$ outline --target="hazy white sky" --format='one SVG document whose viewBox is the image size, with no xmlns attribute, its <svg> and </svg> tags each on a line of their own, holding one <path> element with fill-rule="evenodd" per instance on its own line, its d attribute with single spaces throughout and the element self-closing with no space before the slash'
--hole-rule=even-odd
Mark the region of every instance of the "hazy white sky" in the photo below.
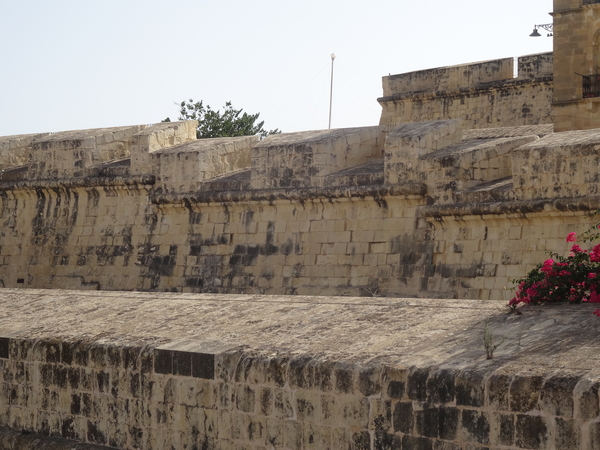
<svg viewBox="0 0 600 450">
<path fill-rule="evenodd" d="M 332 128 L 377 125 L 381 110 L 376 99 L 382 95 L 381 76 L 476 61 L 552 51 L 552 38 L 529 38 L 534 24 L 551 23 L 552 0 L 423 0 L 419 2 L 412 0 L 253 0 L 175 0 L 171 2 L 152 0 L 0 0 L 0 136 L 40 132 L 155 123 L 169 116 L 174 120 L 178 117 L 177 103 L 193 97 L 219 109 L 227 100 L 250 113 L 260 112 L 266 128 L 293 131 L 327 128 L 331 53 L 336 53 Z"/>
</svg>

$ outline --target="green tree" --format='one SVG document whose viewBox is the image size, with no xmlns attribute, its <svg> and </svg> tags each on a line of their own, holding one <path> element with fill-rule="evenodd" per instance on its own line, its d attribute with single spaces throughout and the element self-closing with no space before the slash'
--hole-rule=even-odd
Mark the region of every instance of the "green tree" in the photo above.
<svg viewBox="0 0 600 450">
<path fill-rule="evenodd" d="M 226 102 L 222 114 L 220 110 L 214 110 L 208 105 L 204 106 L 203 101 L 195 102 L 191 99 L 187 101 L 180 102 L 180 114 L 178 120 L 198 120 L 197 139 L 208 138 L 259 135 L 265 137 L 270 134 L 277 134 L 282 132 L 277 129 L 268 131 L 263 128 L 264 121 L 257 122 L 260 113 L 250 114 L 243 112 L 243 109 L 235 109 L 230 101 Z M 171 122 L 170 118 L 168 117 L 161 122 Z"/>
</svg>

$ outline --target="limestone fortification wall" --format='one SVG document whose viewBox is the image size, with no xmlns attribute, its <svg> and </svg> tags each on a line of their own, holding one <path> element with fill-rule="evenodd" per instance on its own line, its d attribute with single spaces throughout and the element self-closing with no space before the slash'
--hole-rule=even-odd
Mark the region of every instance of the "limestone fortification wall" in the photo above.
<svg viewBox="0 0 600 450">
<path fill-rule="evenodd" d="M 598 130 L 552 134 L 552 125 L 466 130 L 462 122 L 451 120 L 400 125 L 308 132 L 274 136 L 260 141 L 253 137 L 195 140 L 193 123 L 177 123 L 4 138 L 3 144 L 19 149 L 22 164 L 4 168 L 0 180 L 0 282 L 6 287 L 237 293 L 473 298 L 507 300 L 512 297 L 512 280 L 522 276 L 545 258 L 548 251 L 567 252 L 566 233 L 584 231 L 594 222 L 590 216 L 598 207 Z"/>
<path fill-rule="evenodd" d="M 498 303 L 473 300 L 377 299 L 326 297 L 60 291 L 2 289 L 0 297 L 0 361 L 0 445 L 6 450 L 101 450 L 100 445 L 125 450 L 232 449 L 320 450 L 324 449 L 399 450 L 596 450 L 600 445 L 599 362 L 598 319 L 591 315 L 594 305 L 523 308 L 520 315 L 508 315 Z M 487 326 L 496 347 L 492 359 L 487 359 L 483 336 Z"/>
<path fill-rule="evenodd" d="M 514 58 L 509 58 L 419 71 L 383 77 L 383 97 L 377 99 L 383 108 L 380 125 L 399 125 L 405 123 L 452 119 L 462 119 L 468 128 L 483 128 L 516 126 L 553 123 L 551 111 L 553 95 L 553 61 L 552 52 L 518 57 L 518 75 L 514 78 Z"/>
<path fill-rule="evenodd" d="M 581 73 L 597 81 L 600 13 L 599 0 L 554 0 L 555 52 L 519 57 L 516 77 L 512 58 L 383 77 L 380 126 L 273 135 L 197 140 L 194 121 L 0 137 L 0 448 L 8 450 L 242 450 L 391 450 L 597 450 L 600 446 L 600 403 L 599 324 L 591 304 L 526 307 L 509 313 L 505 302 L 513 296 L 513 283 L 554 252 L 568 254 L 567 233 L 585 231 L 599 220 L 594 215 L 600 208 L 600 129 L 596 129 L 597 97 L 582 92 Z"/>
</svg>

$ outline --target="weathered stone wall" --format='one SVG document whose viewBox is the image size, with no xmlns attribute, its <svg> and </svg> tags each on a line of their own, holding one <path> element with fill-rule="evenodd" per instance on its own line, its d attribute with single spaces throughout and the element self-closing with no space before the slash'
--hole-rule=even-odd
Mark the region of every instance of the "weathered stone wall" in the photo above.
<svg viewBox="0 0 600 450">
<path fill-rule="evenodd" d="M 552 123 L 551 107 L 553 95 L 553 70 L 552 53 L 536 54 L 518 58 L 518 77 L 513 79 L 513 58 L 509 58 L 455 66 L 439 68 L 383 77 L 383 97 L 378 99 L 383 109 L 379 124 L 395 126 L 405 123 L 452 119 L 463 119 L 466 128 L 482 128 L 515 126 Z"/>
<path fill-rule="evenodd" d="M 385 127 L 363 127 L 337 130 L 326 130 L 274 135 L 253 147 L 252 152 L 252 188 L 257 189 L 322 187 L 326 185 L 327 176 L 348 168 L 357 166 L 382 156 Z"/>
<path fill-rule="evenodd" d="M 497 303 L 476 301 L 290 297 L 108 292 L 29 291 L 0 289 L 0 297 L 0 357 L 0 426 L 43 436 L 72 439 L 90 444 L 90 450 L 102 445 L 129 450 L 272 448 L 289 450 L 330 449 L 571 450 L 595 450 L 600 444 L 599 362 L 599 322 L 591 313 L 594 305 L 532 307 L 522 310 L 520 315 L 507 315 Z M 483 337 L 486 329 L 493 334 L 494 357 L 487 360 Z"/>
<path fill-rule="evenodd" d="M 571 231 L 583 232 L 592 222 L 588 215 L 592 208 L 563 213 L 551 203 L 532 210 L 525 202 L 511 210 L 502 208 L 478 211 L 425 207 L 420 196 L 388 195 L 347 198 L 249 201 L 243 197 L 224 205 L 217 203 L 196 203 L 187 207 L 181 204 L 152 204 L 144 187 L 104 187 L 51 191 L 38 190 L 36 197 L 26 191 L 4 192 L 2 220 L 7 224 L 3 230 L 1 277 L 5 287 L 116 289 L 152 289 L 200 292 L 335 295 L 396 295 L 509 299 L 512 279 L 520 277 L 545 258 L 545 251 L 567 251 L 564 237 Z"/>
<path fill-rule="evenodd" d="M 1 278 L 5 287 L 85 287 L 105 289 L 148 289 L 221 292 L 362 294 L 366 295 L 383 284 L 396 291 L 415 282 L 403 270 L 404 265 L 412 266 L 410 276 L 423 270 L 418 264 L 428 258 L 427 248 L 432 246 L 422 239 L 428 231 L 418 229 L 414 205 L 423 201 L 414 195 L 387 195 L 378 193 L 341 191 L 338 198 L 325 199 L 304 197 L 278 200 L 253 200 L 242 195 L 225 203 L 195 201 L 155 204 L 150 201 L 149 186 L 107 186 L 12 191 L 2 191 L 2 219 L 6 225 L 3 231 Z M 402 252 L 407 252 L 405 263 L 401 262 Z M 411 288 L 413 295 L 418 289 L 416 285 Z"/>
<path fill-rule="evenodd" d="M 31 145 L 34 141 L 50 134 L 51 133 L 42 133 L 38 134 L 9 136 L 0 137 L 0 170 L 11 167 L 28 165 L 31 152 Z"/>
<path fill-rule="evenodd" d="M 566 234 L 584 231 L 594 222 L 590 215 L 600 204 L 598 193 L 600 182 L 595 172 L 600 135 L 595 131 L 552 134 L 551 125 L 464 131 L 462 122 L 450 120 L 385 127 L 324 131 L 277 136 L 260 142 L 248 137 L 198 141 L 193 138 L 193 124 L 173 123 L 150 127 L 117 129 L 120 140 L 107 138 L 107 130 L 92 130 L 53 137 L 48 167 L 57 167 L 56 158 L 70 178 L 62 178 L 53 170 L 39 173 L 37 162 L 4 169 L 0 186 L 0 279 L 4 287 L 148 290 L 233 293 L 441 297 L 459 297 L 510 300 L 513 279 L 522 276 L 545 258 L 545 251 L 567 252 Z M 121 142 L 128 157 L 106 160 L 110 152 L 96 152 L 95 160 L 77 147 L 83 142 L 100 142 L 100 137 L 107 142 Z M 28 152 L 38 157 L 47 137 L 34 138 Z M 312 172 L 314 158 L 329 162 Z M 285 173 L 284 161 L 294 168 Z M 23 141 L 19 136 L 5 142 Z"/>
</svg>

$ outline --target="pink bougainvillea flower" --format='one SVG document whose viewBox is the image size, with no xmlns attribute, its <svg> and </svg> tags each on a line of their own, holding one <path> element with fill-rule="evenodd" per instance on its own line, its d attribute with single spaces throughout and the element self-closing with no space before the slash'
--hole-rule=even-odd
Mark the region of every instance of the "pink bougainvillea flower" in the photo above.
<svg viewBox="0 0 600 450">
<path fill-rule="evenodd" d="M 599 244 L 595 246 L 590 253 L 590 260 L 593 262 L 600 262 L 600 244 Z"/>
<path fill-rule="evenodd" d="M 549 302 L 566 302 L 573 303 L 586 302 L 600 304 L 600 244 L 594 246 L 592 250 L 582 249 L 578 244 L 573 244 L 568 257 L 561 256 L 556 253 L 548 252 L 555 258 L 546 260 L 531 271 L 527 277 L 520 280 L 516 293 L 508 304 L 515 309 L 519 304 L 530 304 L 539 305 Z M 583 241 L 600 240 L 600 234 L 594 230 L 600 228 L 600 223 L 583 234 Z M 576 232 L 570 232 L 566 237 L 566 241 L 574 243 L 578 240 Z M 600 318 L 600 308 L 593 313 Z"/>
<path fill-rule="evenodd" d="M 552 269 L 554 262 L 554 260 L 552 259 L 549 259 L 545 260 L 541 269 L 540 270 L 545 273 L 549 273 Z"/>
<path fill-rule="evenodd" d="M 594 291 L 590 293 L 590 296 L 588 301 L 591 303 L 600 303 L 600 295 L 595 291 Z"/>
</svg>

